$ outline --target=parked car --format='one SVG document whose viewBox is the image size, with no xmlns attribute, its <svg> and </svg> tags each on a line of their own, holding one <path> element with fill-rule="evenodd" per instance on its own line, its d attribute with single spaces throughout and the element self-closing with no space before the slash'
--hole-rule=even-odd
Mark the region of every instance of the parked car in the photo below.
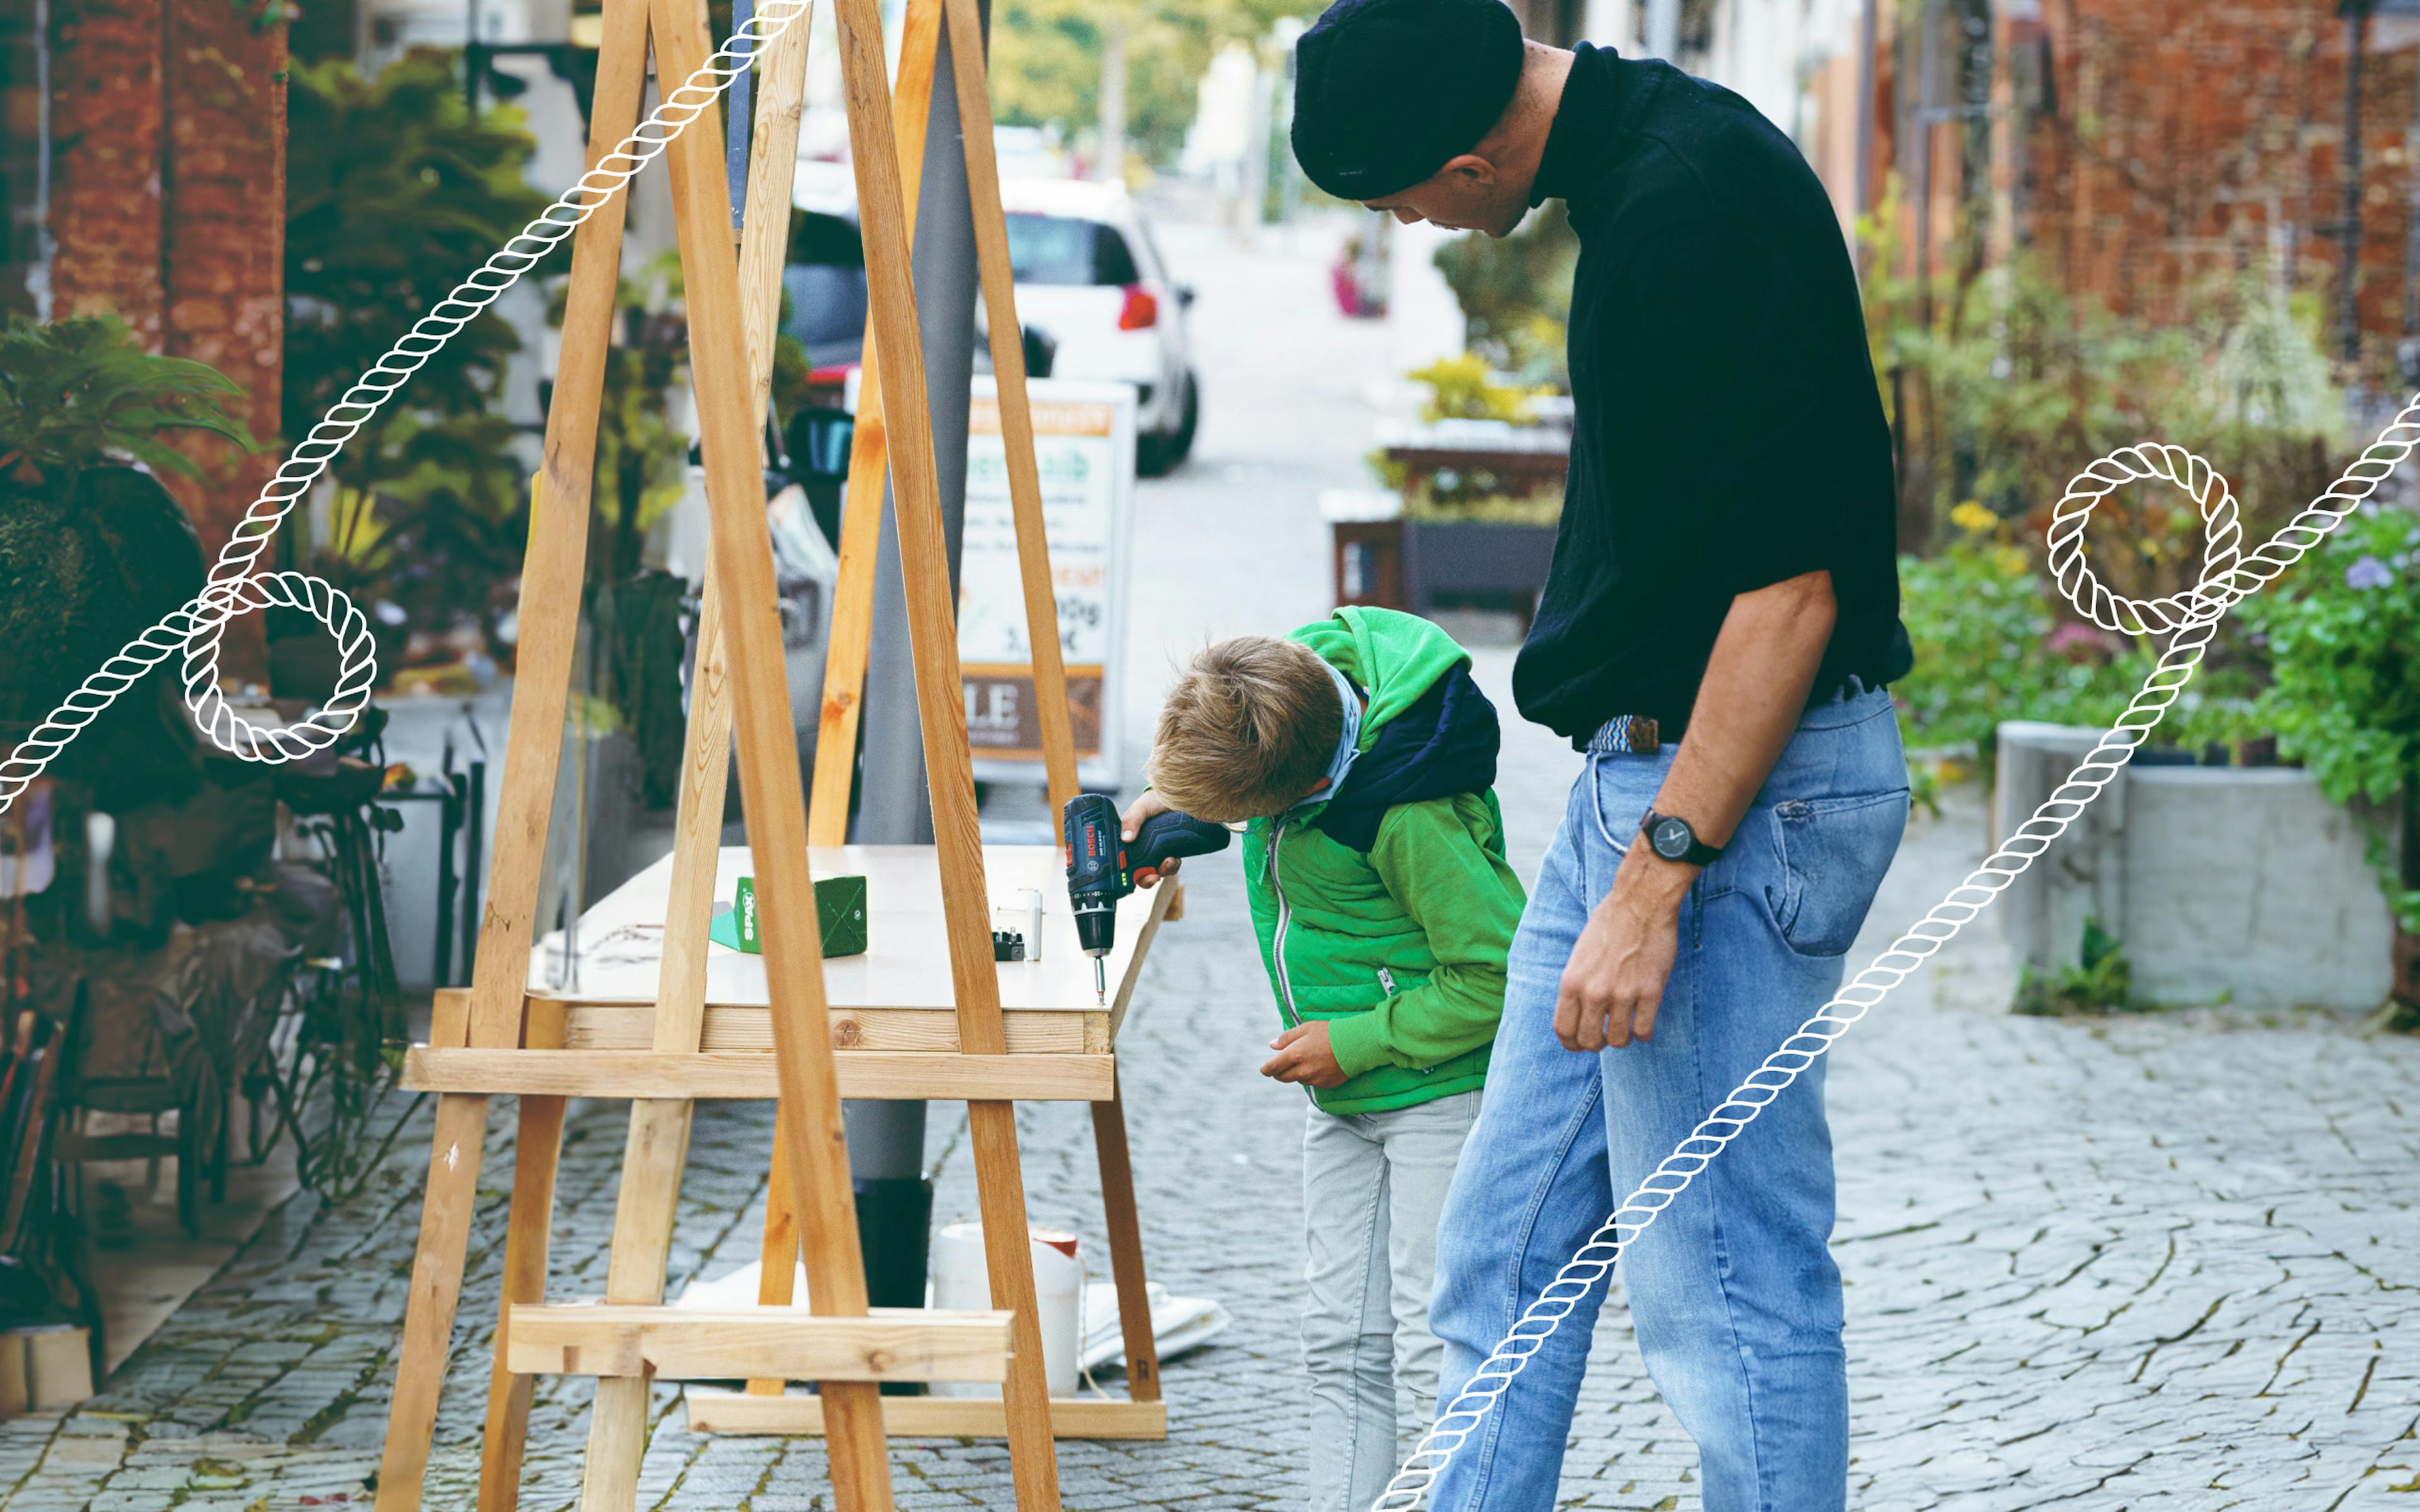
<svg viewBox="0 0 2420 1512">
<path fill-rule="evenodd" d="M 1136 388 L 1138 400 L 1138 469 L 1150 476 L 1164 473 L 1186 460 L 1199 424 L 1200 395 L 1186 340 L 1186 313 L 1194 292 L 1172 279 L 1142 217 L 1121 186 L 1060 179 L 1021 179 L 1002 182 L 1002 194 L 1020 317 L 1048 332 L 1057 344 L 1054 374 L 1072 379 L 1125 381 Z"/>
</svg>

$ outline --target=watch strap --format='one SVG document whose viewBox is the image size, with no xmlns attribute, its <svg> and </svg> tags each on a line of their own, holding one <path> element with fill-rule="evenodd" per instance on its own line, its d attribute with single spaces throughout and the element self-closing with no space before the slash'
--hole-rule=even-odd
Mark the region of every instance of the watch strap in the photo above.
<svg viewBox="0 0 2420 1512">
<path fill-rule="evenodd" d="M 1698 837 L 1694 828 L 1684 820 L 1679 820 L 1687 829 L 1691 840 L 1690 849 L 1681 856 L 1668 858 L 1683 863 L 1702 867 L 1709 866 L 1725 855 L 1725 847 L 1709 844 Z M 1663 852 L 1653 850 L 1652 830 L 1663 821 L 1677 817 L 1659 813 L 1651 808 L 1641 816 L 1641 834 L 1648 839 L 1651 851 L 1662 857 Z"/>
</svg>

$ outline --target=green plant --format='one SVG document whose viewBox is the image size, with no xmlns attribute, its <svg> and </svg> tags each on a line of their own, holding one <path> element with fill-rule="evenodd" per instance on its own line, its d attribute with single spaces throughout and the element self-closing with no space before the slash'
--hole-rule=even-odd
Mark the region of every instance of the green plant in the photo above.
<svg viewBox="0 0 2420 1512">
<path fill-rule="evenodd" d="M 1127 134 L 1145 160 L 1161 164 L 1174 160 L 1195 114 L 1200 82 L 1221 46 L 1265 38 L 1276 21 L 1317 8 L 1304 0 L 1001 0 L 993 12 L 991 72 L 996 114 L 1002 123 L 1033 126 L 1055 124 L 1071 139 L 1097 128 L 1105 39 L 1112 28 L 1124 33 L 1126 69 Z"/>
<path fill-rule="evenodd" d="M 1953 274 L 1910 276 L 1897 229 L 1903 224 L 1894 181 L 1880 207 L 1859 224 L 1868 333 L 1881 394 L 1900 449 L 1901 544 L 1914 550 L 1930 546 L 1952 506 L 1970 500 L 2022 526 L 2035 550 L 2066 480 L 2103 454 L 2148 440 L 2185 445 L 2206 456 L 2232 484 L 2247 537 L 2261 539 L 2326 486 L 2342 446 L 2344 401 L 2321 346 L 2319 298 L 2233 274 L 2193 291 L 2186 319 L 2164 321 L 2117 314 L 2096 300 L 2065 291 L 2043 258 L 2026 254 L 2001 267 L 1962 255 Z M 2178 490 L 2148 486 L 2121 490 L 2095 511 L 2093 568 L 2113 592 L 2131 597 L 2161 597 L 2191 585 L 2203 564 L 2202 523 L 2191 500 Z"/>
<path fill-rule="evenodd" d="M 1422 418 L 1431 424 L 1444 419 L 1486 419 L 1520 425 L 1535 424 L 1531 400 L 1553 392 L 1549 388 L 1501 383 L 1486 360 L 1476 352 L 1466 351 L 1454 357 L 1442 358 L 1405 376 L 1429 387 L 1432 394 L 1423 406 Z"/>
<path fill-rule="evenodd" d="M 1901 615 L 1915 650 L 1914 669 L 1893 687 L 1906 742 L 1913 748 L 1971 747 L 1986 771 L 1992 764 L 1996 725 L 2004 719 L 2020 718 L 2075 724 L 2107 724 L 2121 711 L 2135 685 L 2132 660 L 2105 640 L 2087 636 L 2054 649 L 2052 639 L 2058 626 L 2046 582 L 2022 549 L 1989 535 L 1967 534 L 1930 558 L 1900 558 Z"/>
<path fill-rule="evenodd" d="M 509 106 L 474 116 L 464 102 L 451 56 L 417 50 L 365 81 L 342 58 L 297 68 L 291 85 L 286 271 L 288 302 L 282 425 L 299 436 L 469 271 L 546 204 L 522 177 L 534 144 Z M 414 627 L 442 632 L 469 620 L 493 630 L 489 585 L 516 570 L 526 528 L 526 469 L 517 430 L 498 413 L 508 362 L 520 343 L 507 323 L 485 311 L 424 364 L 397 402 L 380 413 L 332 465 L 334 530 L 302 548 L 316 570 L 362 599 L 399 605 Z"/>
<path fill-rule="evenodd" d="M 255 443 L 230 411 L 240 388 L 200 363 L 146 355 L 114 316 L 87 316 L 39 327 L 13 321 L 0 335 L 0 720 L 23 725 L 41 718 L 130 640 L 201 590 L 207 567 L 190 519 L 153 474 L 119 464 L 128 459 L 192 476 L 194 464 L 161 440 L 167 430 L 199 430 L 248 448 Z M 151 800 L 178 801 L 199 783 L 198 737 L 175 699 L 176 681 L 165 676 L 147 679 L 99 715 L 52 768 L 55 776 L 82 784 L 101 811 L 116 812 Z"/>
<path fill-rule="evenodd" d="M 2094 918 L 2086 917 L 2083 927 L 2079 964 L 2046 973 L 2029 965 L 2022 971 L 2014 1009 L 2019 1013 L 2039 1016 L 2057 1016 L 2069 1013 L 2124 1011 L 2135 1007 L 2131 997 L 2131 970 L 2121 944 Z"/>
<path fill-rule="evenodd" d="M 603 579 L 619 582 L 638 573 L 645 532 L 684 494 L 690 439 L 670 422 L 671 392 L 685 379 L 688 357 L 686 319 L 679 302 L 684 296 L 676 255 L 668 254 L 649 269 L 644 281 L 622 280 L 616 295 L 624 339 L 609 351 L 597 439 L 592 523 Z"/>
<path fill-rule="evenodd" d="M 2420 801 L 2420 520 L 2403 511 L 2364 503 L 2288 576 L 2243 603 L 2238 612 L 2250 632 L 2264 640 L 2273 680 L 2257 707 L 2277 733 L 2281 753 L 2301 759 L 2334 802 L 2382 805 L 2400 796 L 2407 805 Z M 2420 890 L 2411 887 L 2376 819 L 2364 811 L 2370 832 L 2370 856 L 2401 928 L 2420 933 Z"/>
<path fill-rule="evenodd" d="M 1497 366 L 1519 375 L 1523 380 L 1558 390 L 1569 387 L 1566 339 L 1573 278 L 1579 244 L 1559 199 L 1536 211 L 1514 234 L 1498 239 L 1471 234 L 1441 245 L 1433 259 L 1452 290 L 1466 319 L 1466 342 Z"/>
<path fill-rule="evenodd" d="M 205 363 L 146 353 L 116 316 L 98 314 L 42 325 L 13 316 L 0 332 L 0 477 L 22 486 L 68 487 L 79 471 L 121 456 L 190 478 L 202 475 L 191 460 L 159 438 L 164 430 L 188 429 L 214 435 L 250 451 L 257 445 L 231 409 L 243 389 Z"/>
</svg>

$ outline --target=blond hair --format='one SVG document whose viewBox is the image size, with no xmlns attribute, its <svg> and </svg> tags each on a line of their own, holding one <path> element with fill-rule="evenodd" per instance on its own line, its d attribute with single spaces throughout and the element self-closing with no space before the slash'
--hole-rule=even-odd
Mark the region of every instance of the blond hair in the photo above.
<svg viewBox="0 0 2420 1512">
<path fill-rule="evenodd" d="M 1201 820 L 1223 823 L 1274 815 L 1307 795 L 1326 775 L 1343 730 L 1343 715 L 1339 687 L 1322 658 L 1298 642 L 1248 635 L 1215 643 L 1197 655 L 1171 687 L 1163 704 L 1146 776 L 1170 805 Z"/>
</svg>

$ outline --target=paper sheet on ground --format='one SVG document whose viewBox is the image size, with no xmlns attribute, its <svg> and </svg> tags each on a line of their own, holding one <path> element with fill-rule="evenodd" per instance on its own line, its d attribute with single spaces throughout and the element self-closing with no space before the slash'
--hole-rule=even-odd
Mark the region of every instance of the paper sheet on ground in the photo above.
<svg viewBox="0 0 2420 1512">
<path fill-rule="evenodd" d="M 1155 1339 L 1164 1361 L 1209 1342 L 1232 1324 L 1232 1315 L 1216 1300 L 1172 1296 L 1156 1281 L 1148 1284 Z M 1116 1288 L 1105 1280 L 1087 1283 L 1085 1290 L 1086 1337 L 1082 1362 L 1086 1370 L 1124 1364 L 1125 1353 Z M 721 1276 L 691 1280 L 673 1304 L 675 1308 L 713 1310 L 757 1306 L 761 1263 L 753 1261 Z M 802 1263 L 794 1277 L 793 1306 L 807 1305 L 808 1284 Z"/>
</svg>

